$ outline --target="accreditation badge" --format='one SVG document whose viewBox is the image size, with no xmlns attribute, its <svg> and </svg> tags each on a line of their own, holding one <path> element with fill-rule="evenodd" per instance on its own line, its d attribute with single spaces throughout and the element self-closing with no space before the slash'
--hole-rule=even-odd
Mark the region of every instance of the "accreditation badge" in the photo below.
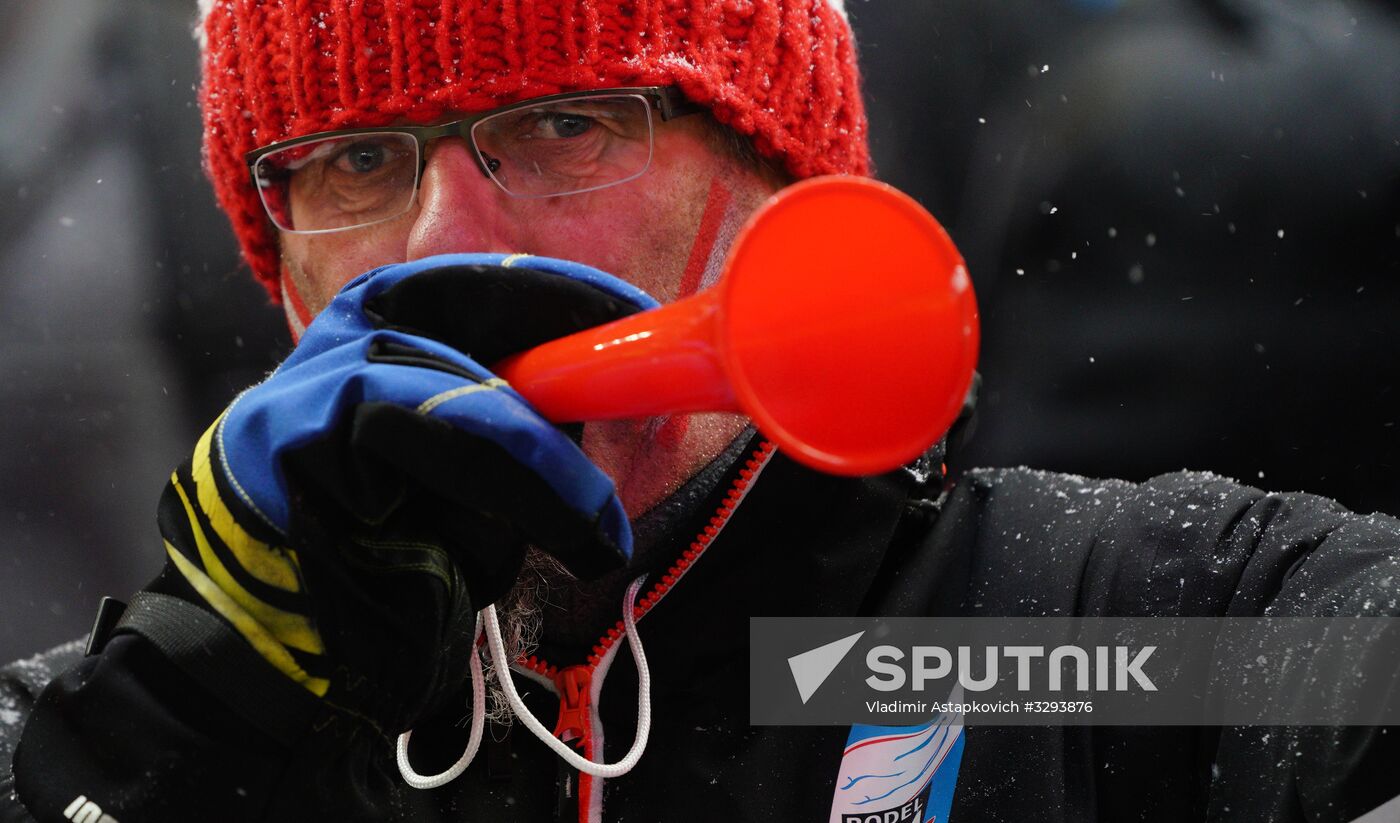
<svg viewBox="0 0 1400 823">
<path fill-rule="evenodd" d="M 964 744 L 963 715 L 959 712 L 936 714 L 928 723 L 901 727 L 853 725 L 846 743 L 834 794 L 830 823 L 947 823 Z M 948 700 L 950 704 L 961 703 L 961 690 L 958 686 Z"/>
</svg>

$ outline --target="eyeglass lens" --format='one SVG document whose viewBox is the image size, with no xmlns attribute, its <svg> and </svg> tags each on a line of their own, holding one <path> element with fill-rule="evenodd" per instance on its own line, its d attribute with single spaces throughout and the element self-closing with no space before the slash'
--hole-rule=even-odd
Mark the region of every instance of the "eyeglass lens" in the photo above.
<svg viewBox="0 0 1400 823">
<path fill-rule="evenodd" d="M 413 201 L 419 163 L 417 143 L 410 134 L 391 132 L 331 137 L 299 144 L 262 156 L 254 169 L 261 198 L 276 226 L 288 231 L 327 231 L 363 225 L 391 218 L 408 210 Z"/>
<path fill-rule="evenodd" d="M 570 99 L 504 111 L 479 120 L 470 131 L 473 146 L 492 179 L 503 189 L 516 197 L 543 197 L 597 190 L 636 178 L 648 168 L 652 153 L 652 126 L 648 102 L 642 96 L 614 95 Z M 329 136 L 324 139 L 300 143 L 262 156 L 253 168 L 260 195 L 273 222 L 282 230 L 300 232 L 334 231 L 385 221 L 408 211 L 413 204 L 420 165 L 417 142 L 410 133 L 387 130 L 381 133 Z"/>
<path fill-rule="evenodd" d="M 585 192 L 631 180 L 645 171 L 651 161 L 652 130 L 647 100 L 638 96 L 615 96 L 566 100 L 538 106 L 507 111 L 481 120 L 472 129 L 473 142 L 495 181 L 508 192 L 519 197 L 540 197 Z"/>
</svg>

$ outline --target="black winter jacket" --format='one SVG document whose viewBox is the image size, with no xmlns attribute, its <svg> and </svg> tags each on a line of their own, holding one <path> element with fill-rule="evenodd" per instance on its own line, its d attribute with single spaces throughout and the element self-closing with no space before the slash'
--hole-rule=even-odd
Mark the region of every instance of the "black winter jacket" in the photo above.
<svg viewBox="0 0 1400 823">
<path fill-rule="evenodd" d="M 455 784 L 426 793 L 403 788 L 392 762 L 392 742 L 333 722 L 276 742 L 209 698 L 141 636 L 117 634 L 101 654 L 83 659 L 76 644 L 0 671 L 0 764 L 8 761 L 28 717 L 12 774 L 0 770 L 0 823 L 50 823 L 81 794 L 121 823 L 185 820 L 392 820 L 827 821 L 847 728 L 758 728 L 747 725 L 747 641 L 750 616 L 825 615 L 1113 616 L 1400 615 L 1400 522 L 1384 516 L 1357 516 L 1328 500 L 1304 494 L 1270 495 L 1209 474 L 1179 473 L 1132 485 L 1021 469 L 969 471 L 946 493 L 940 479 L 903 471 L 861 481 L 818 475 L 760 450 L 717 490 L 687 534 L 654 569 L 650 609 L 639 625 L 653 675 L 653 726 L 647 754 L 625 778 L 603 781 L 577 775 L 523 729 L 491 729 L 476 762 Z M 1400 729 L 979 727 L 968 728 L 951 821 L 1349 821 L 1400 792 Z M 607 681 L 595 705 L 582 705 L 594 723 L 587 755 L 614 763 L 632 743 L 636 713 L 636 668 L 614 632 L 593 648 L 565 648 L 545 637 L 535 658 L 515 674 L 528 705 L 547 723 L 560 709 L 558 688 L 569 668 Z M 455 760 L 466 738 L 461 712 L 419 725 L 411 754 L 419 772 L 437 772 Z"/>
</svg>

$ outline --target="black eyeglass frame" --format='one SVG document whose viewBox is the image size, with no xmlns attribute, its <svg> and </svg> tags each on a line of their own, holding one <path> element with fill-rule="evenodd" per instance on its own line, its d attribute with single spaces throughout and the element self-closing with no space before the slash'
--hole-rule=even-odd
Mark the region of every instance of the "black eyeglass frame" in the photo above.
<svg viewBox="0 0 1400 823">
<path fill-rule="evenodd" d="M 471 149 L 471 154 L 480 171 L 506 193 L 516 197 L 529 197 L 511 192 L 494 175 L 472 135 L 476 123 L 502 114 L 573 99 L 586 99 L 604 96 L 635 96 L 644 98 L 650 110 L 658 114 L 662 122 L 707 111 L 707 107 L 689 101 L 676 86 L 649 86 L 644 87 L 616 87 L 563 93 L 531 98 L 445 123 L 433 125 L 394 125 L 356 128 L 319 132 L 270 144 L 246 153 L 244 157 L 254 189 L 260 189 L 256 168 L 258 161 L 266 155 L 309 142 L 365 134 L 405 134 L 415 139 L 418 156 L 418 165 L 414 182 L 415 198 L 427 161 L 427 147 L 430 142 L 445 137 L 460 137 Z M 335 229 L 313 230 L 304 233 L 317 233 L 359 228 L 369 223 Z M 565 196 L 582 192 L 566 192 L 547 196 Z"/>
</svg>

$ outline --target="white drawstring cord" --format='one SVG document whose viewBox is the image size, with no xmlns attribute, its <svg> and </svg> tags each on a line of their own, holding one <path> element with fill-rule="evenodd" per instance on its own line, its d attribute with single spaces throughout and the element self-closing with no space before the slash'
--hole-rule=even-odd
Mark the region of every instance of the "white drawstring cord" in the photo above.
<svg viewBox="0 0 1400 823">
<path fill-rule="evenodd" d="M 625 631 L 638 673 L 638 716 L 636 737 L 629 752 L 615 764 L 598 763 L 580 756 L 572 747 L 556 738 L 528 709 L 514 687 L 494 605 L 478 613 L 477 634 L 479 638 L 483 617 L 488 648 L 494 663 L 494 671 L 515 716 L 539 739 L 551 748 L 566 762 L 581 772 L 607 779 L 619 777 L 630 771 L 640 759 L 647 744 L 651 723 L 650 678 L 643 649 L 635 624 L 635 600 L 646 577 L 640 577 L 629 585 L 624 597 L 623 620 Z M 485 690 L 481 663 L 474 645 L 471 663 L 473 689 L 473 709 L 472 726 L 467 747 L 461 758 L 447 771 L 434 777 L 425 777 L 417 774 L 410 765 L 407 752 L 412 731 L 399 736 L 397 747 L 398 767 L 407 784 L 416 789 L 433 789 L 449 783 L 463 773 L 478 751 L 484 726 Z"/>
<path fill-rule="evenodd" d="M 481 743 L 485 722 L 485 686 L 483 669 L 476 644 L 482 633 L 482 616 L 478 614 L 475 626 L 471 651 L 470 666 L 472 685 L 472 717 L 468 743 L 462 757 L 446 771 L 438 775 L 430 777 L 419 775 L 411 766 L 408 755 L 408 748 L 413 730 L 401 734 L 397 741 L 397 763 L 401 774 L 407 784 L 416 789 L 425 790 L 435 789 L 452 781 L 462 774 L 474 758 Z"/>
<path fill-rule="evenodd" d="M 552 749 L 566 762 L 581 772 L 604 778 L 617 778 L 629 772 L 639 760 L 647 744 L 651 721 L 650 692 L 650 677 L 641 643 L 636 630 L 634 611 L 636 596 L 645 578 L 641 577 L 631 583 L 624 598 L 623 619 L 625 630 L 638 672 L 638 716 L 636 737 L 628 754 L 615 764 L 607 764 L 591 761 L 581 756 L 571 747 L 554 736 L 530 711 L 518 694 L 509 675 L 497 677 L 515 715 L 533 734 Z M 488 607 L 484 613 L 486 622 L 487 638 L 498 673 L 509 671 L 499 663 L 506 655 L 494 607 Z"/>
</svg>

